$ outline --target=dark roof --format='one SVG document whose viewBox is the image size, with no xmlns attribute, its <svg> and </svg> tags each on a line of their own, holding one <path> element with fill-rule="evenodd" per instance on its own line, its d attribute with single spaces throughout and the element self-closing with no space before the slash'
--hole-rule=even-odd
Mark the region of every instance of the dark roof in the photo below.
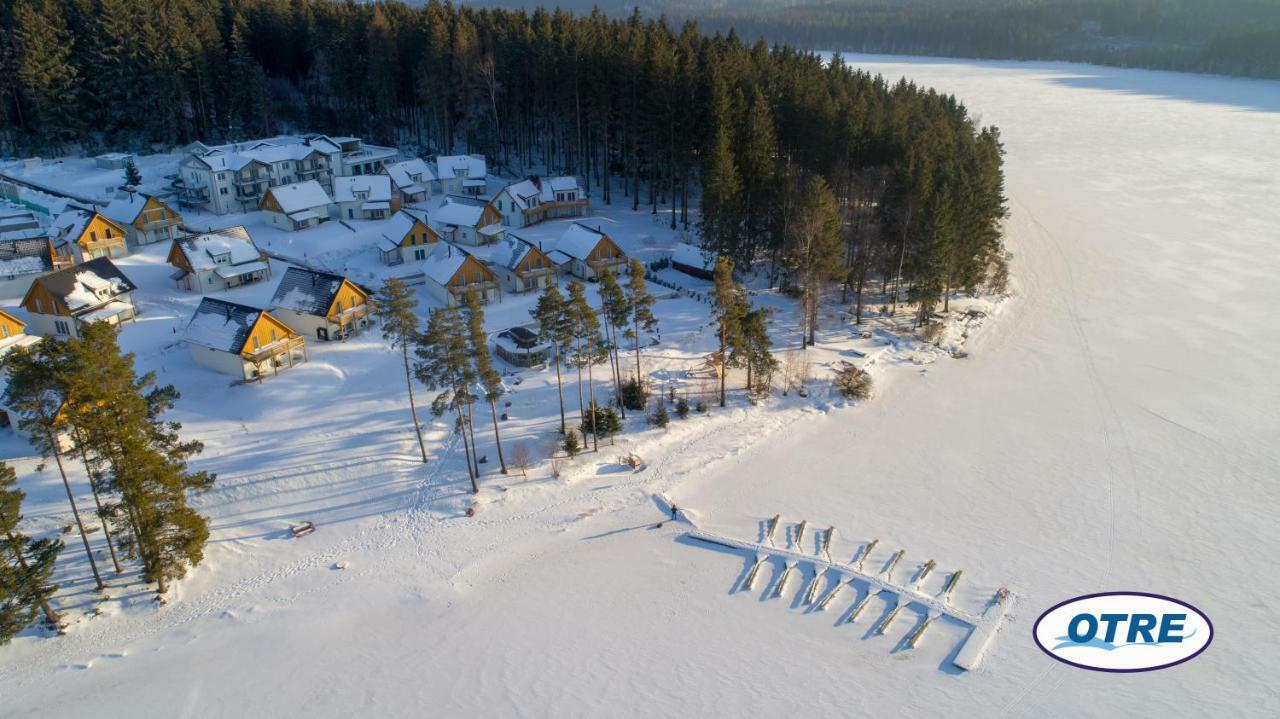
<svg viewBox="0 0 1280 719">
<path fill-rule="evenodd" d="M 271 308 L 283 308 L 310 315 L 325 316 L 345 278 L 339 275 L 295 267 L 290 267 L 282 278 L 270 304 Z"/>
<path fill-rule="evenodd" d="M 0 263 L 29 258 L 37 258 L 41 260 L 43 273 L 53 269 L 52 252 L 49 239 L 44 236 L 39 237 L 0 240 Z"/>
<path fill-rule="evenodd" d="M 188 342 L 228 352 L 239 353 L 247 340 L 251 330 L 263 311 L 260 309 L 219 299 L 205 297 L 201 302 L 188 324 L 184 336 Z"/>
<path fill-rule="evenodd" d="M 519 347 L 523 349 L 527 349 L 538 345 L 538 338 L 537 334 L 527 328 L 520 326 L 515 326 L 504 331 L 500 334 L 509 338 Z"/>
<path fill-rule="evenodd" d="M 80 289 L 79 275 L 89 272 L 101 279 L 111 282 L 115 287 L 115 296 L 134 291 L 136 287 L 109 258 L 99 257 L 83 263 L 71 266 L 36 279 L 36 282 L 57 297 L 64 299 Z"/>
</svg>

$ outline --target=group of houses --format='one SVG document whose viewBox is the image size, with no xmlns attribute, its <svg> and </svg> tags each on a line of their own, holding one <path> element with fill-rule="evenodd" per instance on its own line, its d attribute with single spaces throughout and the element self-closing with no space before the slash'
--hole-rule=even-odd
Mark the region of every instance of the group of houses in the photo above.
<svg viewBox="0 0 1280 719">
<path fill-rule="evenodd" d="M 342 339 L 368 328 L 371 318 L 370 291 L 342 276 L 291 266 L 282 278 L 267 308 L 259 308 L 212 297 L 204 297 L 185 328 L 184 339 L 194 361 L 201 366 L 248 381 L 274 375 L 308 359 L 306 337 L 309 333 L 320 340 Z"/>
<path fill-rule="evenodd" d="M 378 242 L 382 260 L 387 265 L 414 264 L 421 279 L 428 293 L 443 304 L 458 304 L 469 291 L 477 291 L 485 303 L 500 300 L 503 293 L 516 294 L 544 289 L 562 273 L 593 282 L 605 269 L 617 273 L 626 272 L 628 258 L 616 242 L 599 227 L 593 228 L 579 222 L 571 223 L 557 240 L 535 241 L 508 230 L 475 227 L 484 219 L 472 220 L 467 232 L 458 231 L 456 212 L 435 212 L 433 218 L 422 212 L 402 209 L 385 224 Z M 441 209 L 452 206 L 447 201 Z"/>
</svg>

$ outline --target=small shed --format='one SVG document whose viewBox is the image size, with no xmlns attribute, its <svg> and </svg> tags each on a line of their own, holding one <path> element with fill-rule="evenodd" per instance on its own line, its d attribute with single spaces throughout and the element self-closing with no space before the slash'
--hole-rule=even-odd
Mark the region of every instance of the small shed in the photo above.
<svg viewBox="0 0 1280 719">
<path fill-rule="evenodd" d="M 132 153 L 108 152 L 95 157 L 95 166 L 100 169 L 110 169 L 121 170 L 125 168 L 129 161 L 135 157 Z"/>
<path fill-rule="evenodd" d="M 526 327 L 520 326 L 515 326 L 501 332 L 496 336 L 494 344 L 496 355 L 501 359 L 513 365 L 520 367 L 528 367 L 543 364 L 548 360 L 551 345 L 541 340 L 536 333 Z"/>
</svg>

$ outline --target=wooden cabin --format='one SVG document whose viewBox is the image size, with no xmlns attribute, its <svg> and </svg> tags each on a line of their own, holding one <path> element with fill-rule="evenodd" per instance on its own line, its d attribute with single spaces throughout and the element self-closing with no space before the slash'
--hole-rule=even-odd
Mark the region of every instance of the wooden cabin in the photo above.
<svg viewBox="0 0 1280 719">
<path fill-rule="evenodd" d="M 384 264 L 393 266 L 408 262 L 420 262 L 425 261 L 441 238 L 437 232 L 428 225 L 426 213 L 419 210 L 401 209 L 383 226 L 379 246 L 381 260 Z"/>
<path fill-rule="evenodd" d="M 135 318 L 136 311 L 131 297 L 136 286 L 107 257 L 101 257 L 36 278 L 21 302 L 30 319 L 30 325 L 38 334 L 63 338 L 79 337 L 79 327 L 92 322 L 103 321 L 114 326 Z"/>
<path fill-rule="evenodd" d="M 371 307 L 369 303 L 370 291 L 342 276 L 291 266 L 282 278 L 270 303 L 270 309 L 273 314 L 301 333 L 313 336 L 320 340 L 335 340 L 344 339 L 367 328 L 370 323 Z"/>
<path fill-rule="evenodd" d="M 50 230 L 54 248 L 54 264 L 59 267 L 65 267 L 98 258 L 119 258 L 127 255 L 127 230 L 124 226 L 97 211 L 75 205 L 70 205 L 53 221 Z"/>
<path fill-rule="evenodd" d="M 103 209 L 102 214 L 109 218 L 125 229 L 127 242 L 135 246 L 170 241 L 179 236 L 183 220 L 180 214 L 171 207 L 154 196 L 140 193 L 130 193 L 127 197 L 117 198 Z"/>
<path fill-rule="evenodd" d="M 194 361 L 201 366 L 248 381 L 261 380 L 308 360 L 304 338 L 290 327 L 264 310 L 219 299 L 205 297 L 188 323 L 184 337 Z"/>
<path fill-rule="evenodd" d="M 462 304 L 467 292 L 473 289 L 480 293 L 481 301 L 487 303 L 501 299 L 501 288 L 498 278 L 483 262 L 459 248 L 442 241 L 422 265 L 426 288 L 429 294 L 443 304 L 452 305 Z"/>
</svg>

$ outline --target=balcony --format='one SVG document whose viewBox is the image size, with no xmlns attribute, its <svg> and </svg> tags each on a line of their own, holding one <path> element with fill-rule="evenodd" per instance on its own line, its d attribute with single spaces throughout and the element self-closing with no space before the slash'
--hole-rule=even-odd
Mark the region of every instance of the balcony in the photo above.
<svg viewBox="0 0 1280 719">
<path fill-rule="evenodd" d="M 280 355 L 285 354 L 289 356 L 288 362 L 291 367 L 295 350 L 302 350 L 302 355 L 304 362 L 306 358 L 304 338 L 298 334 L 292 334 L 287 337 L 268 344 L 256 350 L 243 352 L 241 356 L 246 361 L 255 365 L 261 365 Z"/>
</svg>

